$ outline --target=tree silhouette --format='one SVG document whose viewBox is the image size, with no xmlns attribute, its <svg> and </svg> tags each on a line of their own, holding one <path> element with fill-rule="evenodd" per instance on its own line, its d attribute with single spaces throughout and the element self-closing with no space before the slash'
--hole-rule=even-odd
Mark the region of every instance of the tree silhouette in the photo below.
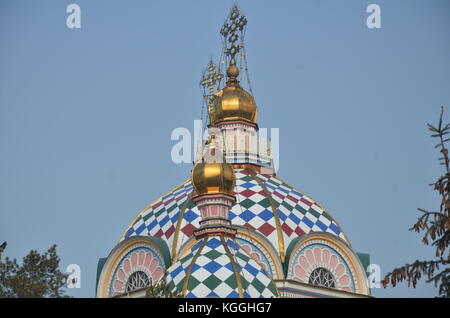
<svg viewBox="0 0 450 318">
<path fill-rule="evenodd" d="M 447 135 L 450 133 L 450 124 L 443 125 L 443 115 L 444 109 L 442 105 L 438 128 L 428 124 L 428 128 L 432 132 L 431 137 L 439 139 L 439 143 L 434 148 L 438 148 L 442 156 L 439 159 L 440 163 L 445 169 L 445 174 L 437 179 L 435 183 L 429 184 L 438 192 L 441 199 L 440 205 L 438 211 L 430 211 L 420 208 L 418 209 L 422 214 L 414 225 L 409 229 L 423 234 L 422 241 L 426 246 L 430 244 L 436 248 L 436 260 L 422 261 L 417 260 L 413 263 L 402 266 L 393 270 L 386 275 L 382 283 L 385 288 L 390 283 L 395 287 L 398 282 L 406 281 L 409 286 L 415 287 L 419 279 L 424 275 L 427 277 L 427 282 L 432 282 L 435 286 L 439 286 L 439 296 L 447 298 L 450 297 L 450 252 L 448 248 L 450 237 L 450 163 L 448 151 L 445 145 L 450 139 Z"/>
<path fill-rule="evenodd" d="M 59 269 L 59 265 L 60 259 L 56 252 L 56 245 L 52 245 L 43 255 L 32 249 L 23 259 L 22 265 L 19 265 L 16 259 L 11 260 L 7 257 L 0 264 L 0 298 L 42 298 L 47 297 L 54 298 L 67 297 L 63 289 L 65 286 L 68 275 L 63 273 Z"/>
</svg>

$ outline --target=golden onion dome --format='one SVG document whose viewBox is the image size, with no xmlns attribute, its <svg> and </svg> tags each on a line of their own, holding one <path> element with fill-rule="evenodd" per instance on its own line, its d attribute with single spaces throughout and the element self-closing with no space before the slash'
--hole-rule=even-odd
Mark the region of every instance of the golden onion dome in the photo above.
<svg viewBox="0 0 450 318">
<path fill-rule="evenodd" d="M 226 86 L 215 95 L 215 101 L 209 111 L 210 122 L 213 126 L 216 122 L 232 120 L 242 120 L 253 123 L 256 123 L 258 112 L 256 104 L 252 95 L 250 94 L 241 87 L 237 78 L 239 74 L 239 70 L 235 65 L 231 65 L 227 70 L 227 75 L 229 79 Z"/>
<path fill-rule="evenodd" d="M 226 163 L 216 163 L 198 162 L 194 167 L 192 171 L 192 182 L 197 194 L 201 195 L 204 194 L 213 194 L 218 193 L 233 194 L 235 182 L 235 178 L 234 171 L 231 165 Z"/>
</svg>

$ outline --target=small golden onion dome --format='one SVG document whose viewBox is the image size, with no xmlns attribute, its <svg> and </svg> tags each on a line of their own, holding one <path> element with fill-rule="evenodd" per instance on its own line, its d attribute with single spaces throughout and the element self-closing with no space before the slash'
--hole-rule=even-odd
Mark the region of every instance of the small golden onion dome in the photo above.
<svg viewBox="0 0 450 318">
<path fill-rule="evenodd" d="M 214 194 L 218 193 L 233 194 L 235 182 L 234 170 L 230 164 L 222 163 L 215 163 L 199 162 L 194 167 L 192 171 L 192 182 L 197 194 L 201 195 L 204 194 Z"/>
<path fill-rule="evenodd" d="M 256 104 L 252 95 L 250 94 L 241 87 L 237 78 L 239 74 L 239 70 L 235 65 L 231 65 L 227 70 L 228 81 L 226 86 L 217 93 L 214 103 L 209 112 L 210 122 L 213 126 L 217 122 L 231 120 L 243 120 L 252 123 L 256 123 L 258 112 Z"/>
</svg>

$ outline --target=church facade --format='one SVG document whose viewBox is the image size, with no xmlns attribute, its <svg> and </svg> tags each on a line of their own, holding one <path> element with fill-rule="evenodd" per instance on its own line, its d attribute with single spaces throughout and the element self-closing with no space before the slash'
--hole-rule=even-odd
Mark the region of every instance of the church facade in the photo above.
<svg viewBox="0 0 450 318">
<path fill-rule="evenodd" d="M 270 142 L 258 136 L 258 110 L 253 95 L 242 86 L 246 65 L 243 37 L 247 21 L 237 7 L 233 7 L 221 31 L 224 41 L 223 64 L 226 69 L 225 76 L 211 61 L 201 84 L 205 89 L 205 103 L 207 107 L 210 131 L 208 140 L 202 143 L 190 177 L 174 189 L 157 199 L 137 215 L 108 256 L 99 260 L 96 287 L 96 297 L 143 297 L 150 286 L 163 280 L 173 292 L 184 297 L 255 298 L 354 297 L 370 297 L 366 271 L 369 261 L 369 255 L 355 252 L 341 227 L 317 201 L 281 179 L 274 171 Z M 222 78 L 227 80 L 222 86 Z"/>
</svg>

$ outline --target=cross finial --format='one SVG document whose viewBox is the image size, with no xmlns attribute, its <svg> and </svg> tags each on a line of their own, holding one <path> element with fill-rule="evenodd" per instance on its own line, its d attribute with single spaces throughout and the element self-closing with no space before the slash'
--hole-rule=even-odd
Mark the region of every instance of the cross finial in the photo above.
<svg viewBox="0 0 450 318">
<path fill-rule="evenodd" d="M 224 54 L 230 58 L 230 65 L 236 65 L 236 61 L 235 57 L 238 54 L 242 47 L 239 40 L 243 33 L 245 27 L 247 23 L 246 17 L 240 13 L 239 8 L 235 5 L 234 5 L 229 16 L 225 22 L 220 32 L 224 40 Z"/>
<path fill-rule="evenodd" d="M 216 70 L 216 66 L 212 60 L 210 60 L 208 66 L 202 79 L 201 80 L 200 85 L 203 87 L 204 93 L 203 97 L 208 100 L 208 104 L 209 106 L 212 102 L 214 98 L 215 89 L 217 85 L 218 82 L 223 78 L 223 74 L 219 72 L 221 71 L 217 69 Z"/>
</svg>

